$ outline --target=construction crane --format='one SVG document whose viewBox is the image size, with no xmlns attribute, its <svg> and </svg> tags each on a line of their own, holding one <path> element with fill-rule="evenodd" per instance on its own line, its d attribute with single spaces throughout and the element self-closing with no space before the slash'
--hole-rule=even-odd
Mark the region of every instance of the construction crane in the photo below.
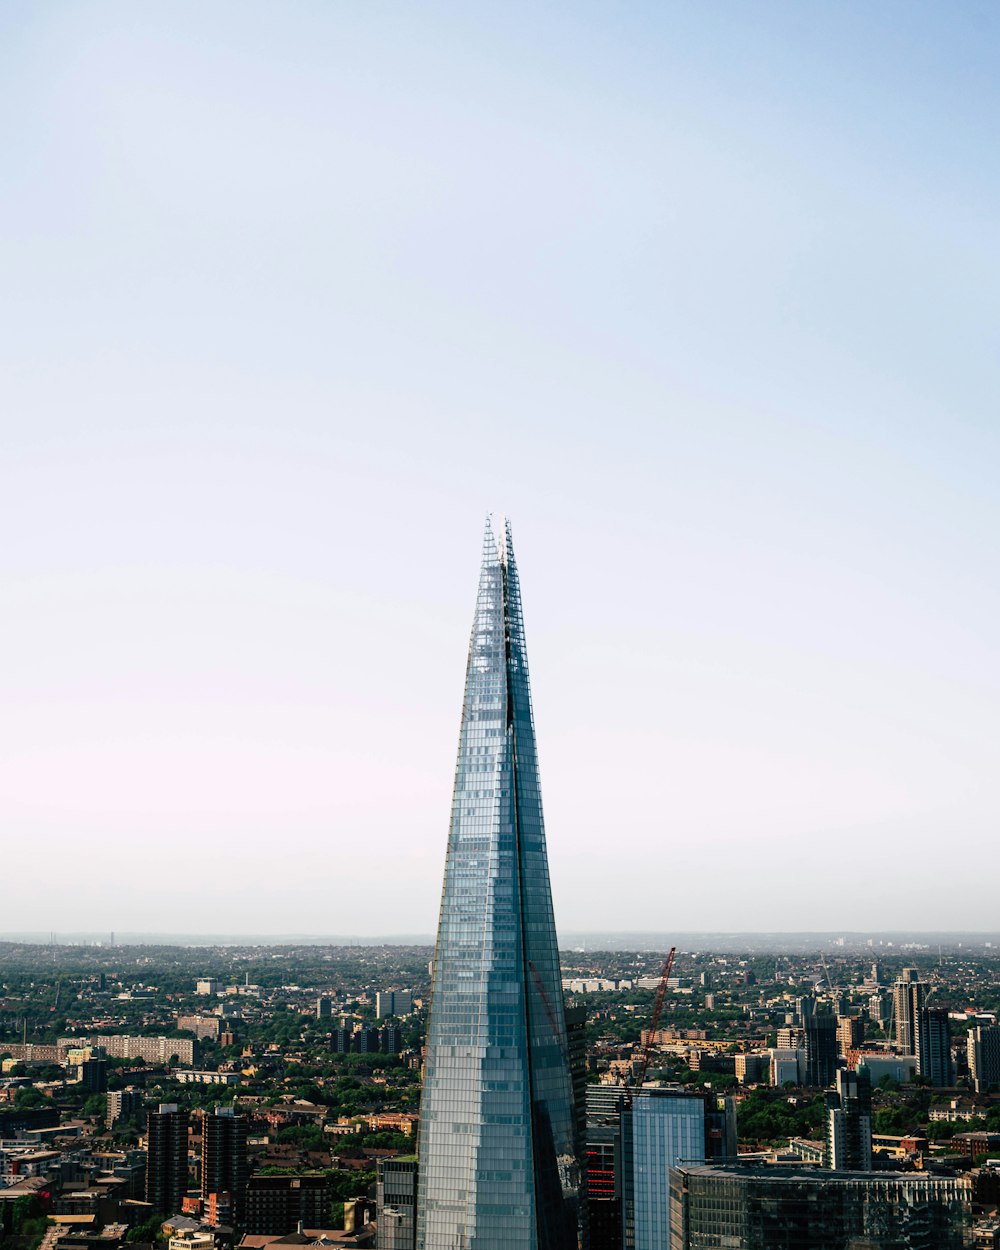
<svg viewBox="0 0 1000 1250">
<path fill-rule="evenodd" d="M 638 1078 L 635 1087 L 641 1089 L 645 1079 L 649 1065 L 655 1037 L 676 952 L 676 947 L 671 947 L 664 964 L 657 992 L 649 1028 L 646 1032 L 646 1041 L 644 1046 Z M 625 1095 L 626 1105 L 630 1105 L 632 1100 L 632 1087 L 628 1087 Z"/>
</svg>

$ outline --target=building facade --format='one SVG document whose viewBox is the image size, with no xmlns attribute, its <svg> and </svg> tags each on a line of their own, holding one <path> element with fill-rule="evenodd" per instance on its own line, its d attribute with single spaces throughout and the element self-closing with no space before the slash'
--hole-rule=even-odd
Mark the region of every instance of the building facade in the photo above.
<svg viewBox="0 0 1000 1250">
<path fill-rule="evenodd" d="M 986 1092 L 992 1087 L 1000 1085 L 1000 1026 L 974 1026 L 969 1032 L 967 1039 L 967 1055 L 969 1071 L 976 1092 Z"/>
<path fill-rule="evenodd" d="M 836 1092 L 827 1096 L 826 1103 L 827 1116 L 825 1161 L 826 1167 L 842 1171 L 867 1171 L 872 1169 L 872 1104 L 870 1075 L 863 1067 L 860 1071 L 840 1070 L 836 1076 Z"/>
<path fill-rule="evenodd" d="M 415 1157 L 382 1158 L 377 1163 L 376 1220 L 379 1250 L 414 1250 L 416 1233 L 417 1162 Z"/>
<path fill-rule="evenodd" d="M 242 1226 L 245 1206 L 245 1193 L 249 1175 L 246 1121 L 229 1107 L 218 1107 L 213 1114 L 205 1114 L 202 1121 L 202 1149 L 201 1194 L 207 1205 L 217 1213 L 217 1222 Z"/>
<path fill-rule="evenodd" d="M 156 1111 L 150 1110 L 147 1117 L 147 1163 L 145 1193 L 145 1201 L 150 1204 L 154 1213 L 167 1217 L 179 1213 L 187 1189 L 188 1175 L 188 1113 L 176 1104 L 160 1104 Z"/>
<path fill-rule="evenodd" d="M 915 1173 L 838 1173 L 795 1166 L 750 1165 L 689 1167 L 681 1166 L 670 1172 L 670 1250 L 707 1250 L 723 1246 L 731 1250 L 963 1250 L 968 1246 L 972 1188 L 970 1178 L 938 1178 Z"/>
<path fill-rule="evenodd" d="M 469 656 L 441 910 L 433 972 L 419 1138 L 417 1250 L 577 1250 L 579 1167 L 574 1144 L 574 1109 L 560 971 L 548 871 L 519 583 L 508 524 L 498 536 L 488 523 Z"/>
</svg>

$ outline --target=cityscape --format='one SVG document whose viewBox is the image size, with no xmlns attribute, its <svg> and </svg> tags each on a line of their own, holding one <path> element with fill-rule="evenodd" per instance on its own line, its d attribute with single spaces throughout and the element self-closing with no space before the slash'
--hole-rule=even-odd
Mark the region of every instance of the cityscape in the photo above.
<svg viewBox="0 0 1000 1250">
<path fill-rule="evenodd" d="M 1000 161 L 1000 5 L 873 0 L 388 2 L 384 0 L 6 0 L 0 7 L 0 1177 L 1 1250 L 1000 1250 L 1000 582 Z"/>
<path fill-rule="evenodd" d="M 699 1250 L 709 1246 L 918 1250 L 1000 1246 L 1000 948 L 992 942 L 835 938 L 814 949 L 726 953 L 708 948 L 632 951 L 559 951 L 549 881 L 520 589 L 509 524 L 487 519 L 469 655 L 438 936 L 434 946 L 233 945 L 191 946 L 42 943 L 4 943 L 0 1000 L 0 1200 L 4 1250 L 73 1250 L 166 1244 L 169 1250 L 340 1245 L 402 1250 Z"/>
</svg>

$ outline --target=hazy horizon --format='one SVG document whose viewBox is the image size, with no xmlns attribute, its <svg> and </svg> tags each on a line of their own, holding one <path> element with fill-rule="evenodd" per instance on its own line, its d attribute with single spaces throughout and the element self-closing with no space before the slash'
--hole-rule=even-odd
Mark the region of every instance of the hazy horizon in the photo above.
<svg viewBox="0 0 1000 1250">
<path fill-rule="evenodd" d="M 0 10 L 1 518 L 0 643 L 3 647 L 0 800 L 4 925 L 89 930 L 219 927 L 432 933 L 437 925 L 465 665 L 485 512 L 508 513 L 521 577 L 555 912 L 562 930 L 753 930 L 954 928 L 995 908 L 1000 800 L 996 778 L 1000 538 L 1000 251 L 997 244 L 1000 11 L 899 4 L 688 6 L 353 6 L 185 0 L 45 6 L 14 0 Z"/>
</svg>

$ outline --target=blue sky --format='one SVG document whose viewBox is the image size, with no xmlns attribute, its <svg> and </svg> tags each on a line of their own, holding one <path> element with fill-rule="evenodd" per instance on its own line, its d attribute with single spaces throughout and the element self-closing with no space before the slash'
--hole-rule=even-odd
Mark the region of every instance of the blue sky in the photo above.
<svg viewBox="0 0 1000 1250">
<path fill-rule="evenodd" d="M 357 5 L 306 3 L 4 5 L 0 18 L 0 642 L 8 659 L 0 679 L 0 834 L 21 885 L 0 928 L 205 929 L 205 888 L 222 931 L 431 932 L 436 922 L 464 668 L 484 512 L 510 513 L 523 584 L 557 918 L 562 928 L 946 928 L 991 923 L 997 838 L 998 555 L 998 14 L 988 5 Z"/>
</svg>

